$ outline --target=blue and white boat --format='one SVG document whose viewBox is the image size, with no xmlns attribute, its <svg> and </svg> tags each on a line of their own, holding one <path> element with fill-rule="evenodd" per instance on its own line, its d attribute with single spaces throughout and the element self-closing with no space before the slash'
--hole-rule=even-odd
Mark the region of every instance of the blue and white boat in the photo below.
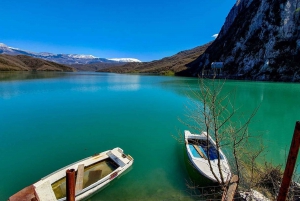
<svg viewBox="0 0 300 201">
<path fill-rule="evenodd" d="M 205 131 L 200 134 L 191 134 L 191 132 L 185 129 L 185 142 L 188 156 L 190 161 L 199 173 L 213 182 L 222 182 L 218 165 L 218 153 L 215 142 Z M 219 149 L 220 166 L 221 172 L 223 176 L 223 181 L 225 182 L 229 181 L 231 177 L 231 173 L 229 164 L 227 159 L 223 152 Z M 211 168 L 209 162 L 210 160 Z"/>
</svg>

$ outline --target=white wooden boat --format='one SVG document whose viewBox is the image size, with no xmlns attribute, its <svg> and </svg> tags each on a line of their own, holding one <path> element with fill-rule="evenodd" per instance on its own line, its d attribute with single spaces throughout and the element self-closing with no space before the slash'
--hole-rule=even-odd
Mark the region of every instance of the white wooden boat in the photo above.
<svg viewBox="0 0 300 201">
<path fill-rule="evenodd" d="M 189 130 L 185 130 L 185 141 L 187 152 L 189 159 L 198 172 L 213 182 L 217 182 L 216 176 L 220 182 L 221 181 L 220 172 L 218 166 L 218 159 L 216 145 L 215 141 L 210 137 L 212 136 L 207 136 L 207 132 L 203 132 L 200 134 L 191 134 Z M 220 161 L 224 182 L 229 181 L 231 177 L 231 173 L 230 169 L 229 164 L 226 157 L 220 149 L 219 153 L 220 157 Z M 212 171 L 209 165 L 209 159 L 212 167 Z M 215 177 L 213 174 L 214 171 Z"/>
<path fill-rule="evenodd" d="M 37 182 L 27 187 L 10 197 L 8 201 L 47 201 L 61 201 L 66 200 L 66 170 L 70 169 L 74 169 L 76 173 L 75 200 L 81 200 L 91 196 L 107 185 L 114 179 L 118 177 L 133 164 L 133 158 L 129 155 L 124 155 L 122 148 L 115 148 L 98 154 L 97 154 L 74 163 L 59 170 L 43 178 Z"/>
</svg>

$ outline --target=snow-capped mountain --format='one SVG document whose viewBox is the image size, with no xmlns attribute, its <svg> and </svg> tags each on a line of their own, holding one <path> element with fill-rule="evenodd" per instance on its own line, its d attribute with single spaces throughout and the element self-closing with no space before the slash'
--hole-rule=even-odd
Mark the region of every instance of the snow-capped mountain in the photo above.
<svg viewBox="0 0 300 201">
<path fill-rule="evenodd" d="M 110 58 L 112 59 L 107 59 L 109 60 L 119 62 L 127 62 L 125 63 L 134 62 L 142 62 L 140 60 L 132 58 Z"/>
<path fill-rule="evenodd" d="M 71 54 L 56 54 L 45 52 L 37 53 L 23 50 L 16 48 L 10 47 L 2 43 L 0 43 L 0 54 L 17 55 L 27 55 L 32 57 L 39 58 L 63 64 L 87 64 L 103 62 L 104 63 L 120 63 L 137 62 L 141 62 L 140 60 L 131 58 L 117 58 L 109 59 L 96 57 L 92 55 Z"/>
<path fill-rule="evenodd" d="M 9 47 L 6 45 L 2 43 L 0 43 L 0 53 L 3 54 L 10 54 L 14 53 L 14 48 Z"/>
</svg>

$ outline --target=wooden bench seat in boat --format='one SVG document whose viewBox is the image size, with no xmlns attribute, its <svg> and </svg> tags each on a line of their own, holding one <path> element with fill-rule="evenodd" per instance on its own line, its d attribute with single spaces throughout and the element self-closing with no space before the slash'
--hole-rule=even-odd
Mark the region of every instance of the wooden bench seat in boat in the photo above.
<svg viewBox="0 0 300 201">
<path fill-rule="evenodd" d="M 57 201 L 57 200 L 54 193 L 52 189 L 52 187 L 49 180 L 46 180 L 46 181 L 42 183 L 41 181 L 39 184 L 40 185 L 35 186 L 35 194 L 38 199 L 39 200 L 56 201 Z"/>
<path fill-rule="evenodd" d="M 83 188 L 84 171 L 84 164 L 79 164 L 81 165 L 78 165 L 77 173 L 76 182 L 75 189 L 75 193 L 76 193 L 82 190 Z"/>
<path fill-rule="evenodd" d="M 193 146 L 202 158 L 206 159 L 207 161 L 207 158 L 199 148 L 197 145 L 193 144 Z"/>
</svg>

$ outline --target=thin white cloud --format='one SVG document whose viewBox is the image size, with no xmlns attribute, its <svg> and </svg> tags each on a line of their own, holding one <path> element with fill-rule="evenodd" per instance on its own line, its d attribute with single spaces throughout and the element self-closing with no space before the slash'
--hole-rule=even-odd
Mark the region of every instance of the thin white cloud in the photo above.
<svg viewBox="0 0 300 201">
<path fill-rule="evenodd" d="M 216 39 L 218 36 L 218 34 L 215 34 L 211 36 L 214 37 Z"/>
</svg>

